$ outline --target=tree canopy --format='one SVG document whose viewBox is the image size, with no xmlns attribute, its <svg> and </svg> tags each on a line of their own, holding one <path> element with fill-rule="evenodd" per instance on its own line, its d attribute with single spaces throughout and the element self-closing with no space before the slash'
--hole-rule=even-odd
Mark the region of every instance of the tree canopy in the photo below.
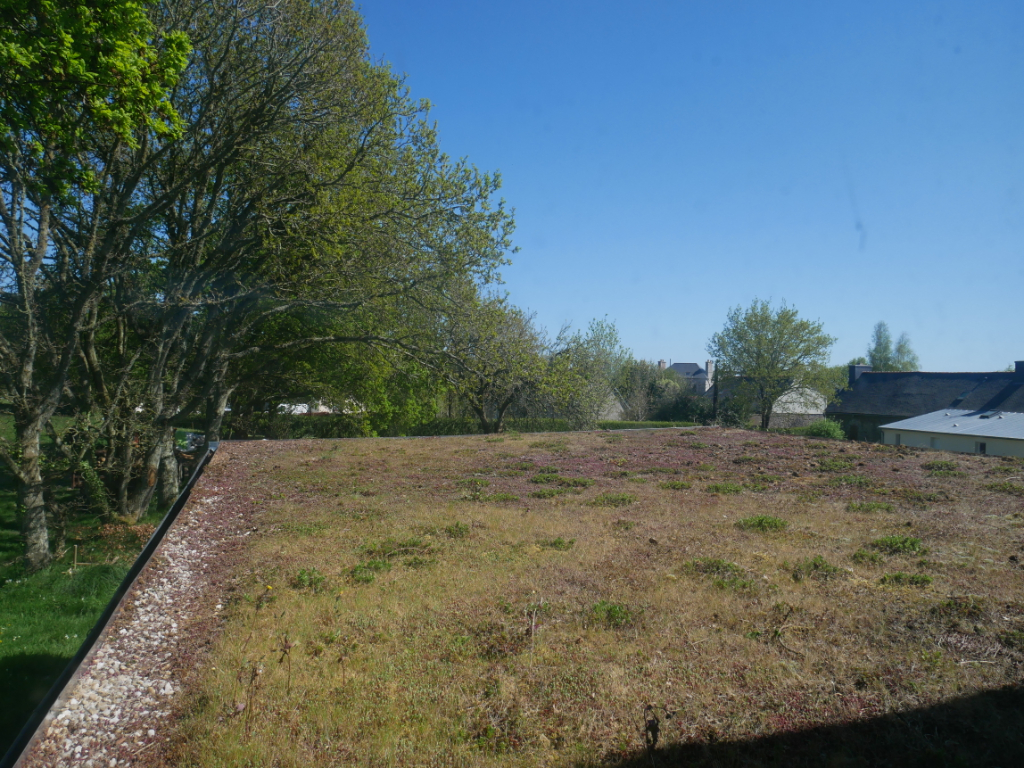
<svg viewBox="0 0 1024 768">
<path fill-rule="evenodd" d="M 754 299 L 748 309 L 738 306 L 729 311 L 723 330 L 713 335 L 706 348 L 716 363 L 719 384 L 731 385 L 749 395 L 758 411 L 762 429 L 768 428 L 775 403 L 784 395 L 811 400 L 821 396 L 827 400 L 834 396 L 834 376 L 828 367 L 829 353 L 835 339 L 824 332 L 821 323 L 800 318 L 796 309 L 784 304 L 774 309 L 768 301 Z"/>
<path fill-rule="evenodd" d="M 867 352 L 867 363 L 871 365 L 873 371 L 912 371 L 919 370 L 920 364 L 918 357 L 912 348 L 909 336 L 905 332 L 901 334 L 893 346 L 892 337 L 887 324 L 882 321 L 875 325 Z"/>
</svg>

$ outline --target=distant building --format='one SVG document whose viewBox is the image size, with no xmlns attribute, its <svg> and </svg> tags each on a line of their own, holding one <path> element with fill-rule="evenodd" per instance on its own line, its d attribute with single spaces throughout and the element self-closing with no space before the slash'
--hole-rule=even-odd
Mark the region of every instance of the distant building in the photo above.
<svg viewBox="0 0 1024 768">
<path fill-rule="evenodd" d="M 1024 362 L 1018 360 L 1013 371 L 987 372 L 873 372 L 870 366 L 850 365 L 848 386 L 838 394 L 839 399 L 826 408 L 826 415 L 840 422 L 851 439 L 881 441 L 881 426 L 939 411 L 963 411 L 980 413 L 997 410 L 1024 414 Z"/>
<path fill-rule="evenodd" d="M 934 412 L 882 425 L 880 429 L 882 442 L 889 445 L 900 445 L 966 453 L 1024 457 L 1024 413 L 997 410 L 979 411 L 948 409 Z"/>
<path fill-rule="evenodd" d="M 703 369 L 697 363 L 677 363 L 667 366 L 668 370 L 675 372 L 683 382 L 688 384 L 699 393 L 703 393 L 709 390 L 713 382 L 713 361 L 707 360 Z M 666 369 L 665 360 L 660 360 L 659 369 Z"/>
</svg>

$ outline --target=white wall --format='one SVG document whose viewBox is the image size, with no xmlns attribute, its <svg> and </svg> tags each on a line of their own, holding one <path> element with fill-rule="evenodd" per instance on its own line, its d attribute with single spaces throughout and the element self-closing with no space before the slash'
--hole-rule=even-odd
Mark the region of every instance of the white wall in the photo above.
<svg viewBox="0 0 1024 768">
<path fill-rule="evenodd" d="M 897 434 L 901 444 L 906 446 L 965 453 L 977 453 L 976 443 L 985 442 L 987 455 L 1024 457 L 1024 440 L 938 433 L 890 429 L 882 430 L 882 442 L 887 445 L 896 445 Z"/>
</svg>

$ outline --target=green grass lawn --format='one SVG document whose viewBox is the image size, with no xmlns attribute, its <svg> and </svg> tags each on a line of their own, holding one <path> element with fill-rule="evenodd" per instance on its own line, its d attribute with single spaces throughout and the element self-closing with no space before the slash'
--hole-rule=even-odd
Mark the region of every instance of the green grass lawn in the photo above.
<svg viewBox="0 0 1024 768">
<path fill-rule="evenodd" d="M 77 651 L 158 522 L 160 514 L 152 514 L 135 526 L 103 521 L 89 514 L 70 514 L 64 544 L 56 550 L 57 559 L 49 569 L 35 574 L 26 574 L 21 561 L 23 547 L 14 480 L 5 466 L 0 465 L 0 689 L 3 693 L 3 705 L 0 709 L 0 754 L 4 753 L 42 697 Z M 0 415 L 0 437 L 13 439 L 13 425 L 10 415 Z M 66 504 L 72 500 L 73 491 L 67 487 L 57 498 Z M 74 567 L 76 545 L 80 566 Z"/>
</svg>

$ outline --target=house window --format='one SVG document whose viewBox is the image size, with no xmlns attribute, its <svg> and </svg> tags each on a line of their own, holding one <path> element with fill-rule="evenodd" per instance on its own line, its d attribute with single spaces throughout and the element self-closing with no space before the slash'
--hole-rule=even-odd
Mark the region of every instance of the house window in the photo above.
<svg viewBox="0 0 1024 768">
<path fill-rule="evenodd" d="M 986 454 L 987 450 L 986 449 L 986 442 L 976 442 L 975 445 L 976 449 L 976 453 L 981 454 Z"/>
<path fill-rule="evenodd" d="M 894 445 L 896 446 L 900 446 L 901 444 L 901 433 L 896 433 L 895 436 L 894 441 Z"/>
</svg>

